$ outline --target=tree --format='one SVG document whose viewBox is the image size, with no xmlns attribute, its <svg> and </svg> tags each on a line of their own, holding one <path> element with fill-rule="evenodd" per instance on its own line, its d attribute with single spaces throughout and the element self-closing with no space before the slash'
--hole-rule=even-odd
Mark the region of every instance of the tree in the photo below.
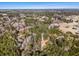
<svg viewBox="0 0 79 59">
<path fill-rule="evenodd" d="M 15 39 L 10 35 L 12 34 L 8 32 L 7 34 L 7 32 L 2 36 L 0 38 L 0 55 L 6 56 L 10 56 L 19 55 L 19 53 L 16 47 L 16 42 L 14 41 Z"/>
</svg>

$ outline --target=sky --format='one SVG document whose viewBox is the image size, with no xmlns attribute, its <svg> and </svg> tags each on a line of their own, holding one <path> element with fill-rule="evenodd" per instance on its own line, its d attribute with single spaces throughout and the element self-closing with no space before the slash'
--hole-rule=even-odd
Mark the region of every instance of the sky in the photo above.
<svg viewBox="0 0 79 59">
<path fill-rule="evenodd" d="M 76 9 L 79 9 L 79 2 L 0 2 L 0 9 L 62 9 L 60 8 L 67 9 L 74 9 L 72 8 Z"/>
</svg>

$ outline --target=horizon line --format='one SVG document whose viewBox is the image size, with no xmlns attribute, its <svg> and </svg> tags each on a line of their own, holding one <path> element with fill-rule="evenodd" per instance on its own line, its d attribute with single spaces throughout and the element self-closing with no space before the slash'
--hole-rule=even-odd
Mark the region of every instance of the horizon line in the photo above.
<svg viewBox="0 0 79 59">
<path fill-rule="evenodd" d="M 6 9 L 79 9 L 79 8 L 5 8 Z M 0 10 L 3 9 L 5 9 L 3 8 L 0 9 Z"/>
</svg>

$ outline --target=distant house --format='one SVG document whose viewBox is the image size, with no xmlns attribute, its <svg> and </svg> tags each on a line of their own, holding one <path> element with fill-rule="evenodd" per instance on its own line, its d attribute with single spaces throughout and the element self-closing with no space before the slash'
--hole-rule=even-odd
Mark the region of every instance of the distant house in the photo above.
<svg viewBox="0 0 79 59">
<path fill-rule="evenodd" d="M 44 21 L 48 20 L 48 17 L 44 16 L 43 16 L 39 18 L 39 21 Z"/>
<path fill-rule="evenodd" d="M 61 20 L 62 16 L 62 15 L 55 14 L 54 16 L 53 16 L 55 20 Z"/>
<path fill-rule="evenodd" d="M 75 30 L 75 32 L 78 36 L 79 32 L 79 27 L 76 32 Z"/>
<path fill-rule="evenodd" d="M 20 16 L 21 18 L 26 17 L 25 14 L 20 14 Z"/>
<path fill-rule="evenodd" d="M 50 24 L 48 27 L 48 29 L 54 28 L 58 28 L 59 26 L 59 24 L 57 23 L 52 23 L 54 24 Z"/>
<path fill-rule="evenodd" d="M 3 16 L 7 16 L 7 14 L 2 14 Z"/>
<path fill-rule="evenodd" d="M 73 18 L 71 17 L 67 17 L 66 20 L 67 23 L 73 22 Z"/>
</svg>

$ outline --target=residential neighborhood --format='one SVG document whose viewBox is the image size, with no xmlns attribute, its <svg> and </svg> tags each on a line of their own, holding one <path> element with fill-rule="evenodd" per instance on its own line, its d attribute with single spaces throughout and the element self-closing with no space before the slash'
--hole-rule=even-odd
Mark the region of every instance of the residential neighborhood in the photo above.
<svg viewBox="0 0 79 59">
<path fill-rule="evenodd" d="M 26 10 L 12 10 L 6 11 L 6 9 L 4 13 L 4 11 L 0 11 L 0 41 L 1 39 L 0 44 L 0 55 L 12 55 L 25 56 L 29 55 L 30 56 L 49 56 L 47 55 L 51 56 L 56 55 L 54 56 L 69 55 L 75 55 L 77 53 L 79 56 L 79 43 L 78 45 L 79 41 L 79 11 L 77 11 L 78 13 L 77 15 L 74 10 L 74 14 L 70 14 L 70 15 L 66 13 L 72 13 L 72 11 L 66 11 L 68 10 L 60 11 L 62 10 L 56 11 L 55 12 L 50 10 L 49 9 L 50 12 L 47 11 L 49 10 L 44 10 L 43 11 L 39 9 L 37 11 L 39 12 L 35 12 L 34 10 L 29 11 L 29 12 Z"/>
</svg>

